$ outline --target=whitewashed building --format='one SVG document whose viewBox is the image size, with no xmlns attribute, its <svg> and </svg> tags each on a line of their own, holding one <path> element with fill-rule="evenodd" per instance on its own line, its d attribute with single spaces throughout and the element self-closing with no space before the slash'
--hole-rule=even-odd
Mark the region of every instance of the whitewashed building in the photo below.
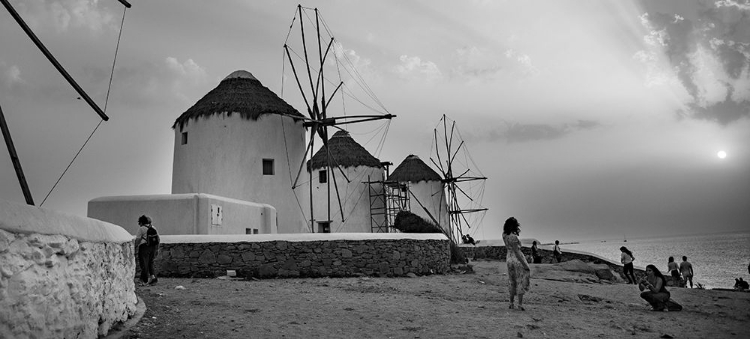
<svg viewBox="0 0 750 339">
<path fill-rule="evenodd" d="M 409 192 L 409 199 L 410 211 L 428 221 L 432 222 L 437 221 L 440 227 L 447 231 L 449 230 L 448 208 L 442 180 L 439 174 L 422 161 L 417 155 L 408 155 L 393 171 L 389 176 L 387 182 L 396 182 L 406 187 Z"/>
<path fill-rule="evenodd" d="M 236 71 L 225 78 L 212 90 L 177 118 L 173 126 L 175 135 L 172 186 L 172 194 L 133 196 L 113 196 L 94 199 L 89 202 L 87 216 L 123 226 L 132 233 L 137 230 L 136 219 L 143 214 L 149 214 L 163 234 L 223 234 L 304 233 L 310 232 L 301 206 L 306 206 L 309 198 L 308 192 L 295 192 L 292 188 L 294 177 L 302 164 L 306 147 L 304 129 L 300 113 L 259 82 L 252 74 L 246 71 Z"/>
<path fill-rule="evenodd" d="M 382 184 L 373 182 L 383 182 L 385 175 L 384 167 L 381 162 L 360 145 L 345 131 L 338 131 L 327 141 L 330 152 L 326 152 L 326 147 L 321 147 L 308 164 L 312 180 L 312 196 L 315 233 L 341 233 L 382 232 L 376 225 L 383 225 L 385 214 L 372 215 L 371 210 L 384 210 L 384 201 L 377 199 L 371 199 L 371 195 L 382 195 Z"/>
</svg>

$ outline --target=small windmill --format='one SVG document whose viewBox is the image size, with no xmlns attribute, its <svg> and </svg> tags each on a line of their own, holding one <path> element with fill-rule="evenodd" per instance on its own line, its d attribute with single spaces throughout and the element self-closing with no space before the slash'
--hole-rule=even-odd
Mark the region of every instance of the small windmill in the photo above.
<svg viewBox="0 0 750 339">
<path fill-rule="evenodd" d="M 310 132 L 304 158 L 309 154 L 311 162 L 316 138 L 320 138 L 324 149 L 328 151 L 329 128 L 343 129 L 339 126 L 378 120 L 389 120 L 396 116 L 387 111 L 364 82 L 363 78 L 357 71 L 353 64 L 342 51 L 341 44 L 337 42 L 321 17 L 318 9 L 308 8 L 298 5 L 284 45 L 285 58 L 291 67 L 296 83 L 305 105 L 308 116 L 304 118 L 304 125 Z M 363 102 L 354 97 L 344 81 L 340 81 L 342 67 L 357 84 L 380 107 L 379 111 L 363 103 L 365 107 L 377 113 L 366 115 L 349 115 L 333 116 L 329 114 L 331 102 L 337 94 L 349 96 L 358 102 Z M 331 152 L 327 152 L 327 173 L 331 174 L 331 168 L 338 169 L 339 173 L 348 181 L 348 179 Z M 295 23 L 299 25 L 300 39 L 295 46 L 301 45 L 301 51 L 293 49 L 290 40 Z M 312 180 L 310 180 L 310 214 L 311 230 L 314 222 Z M 312 38 L 305 36 L 305 20 L 310 21 L 315 30 Z M 341 204 L 335 175 L 332 175 L 342 220 L 344 219 L 344 212 Z M 305 162 L 302 162 L 293 183 L 293 189 L 297 187 Z M 329 38 L 324 49 L 321 33 L 321 26 Z M 332 81 L 326 77 L 330 73 L 337 75 L 337 82 Z M 327 85 L 336 86 L 332 92 L 326 93 Z M 332 191 L 328 188 L 328 204 L 330 205 Z M 310 15 L 310 11 L 314 11 L 314 22 Z M 326 71 L 326 68 L 335 68 L 336 71 Z M 329 207 L 328 220 L 331 220 Z M 309 50 L 308 45 L 314 46 Z"/>
<path fill-rule="evenodd" d="M 479 171 L 466 146 L 461 137 L 455 122 L 443 115 L 434 130 L 434 142 L 431 152 L 430 160 L 442 177 L 443 189 L 441 193 L 445 195 L 447 204 L 449 221 L 448 230 L 449 235 L 454 242 L 459 243 L 462 236 L 473 226 L 479 225 L 488 209 L 482 206 L 482 201 L 484 193 L 484 185 L 487 178 Z"/>
</svg>

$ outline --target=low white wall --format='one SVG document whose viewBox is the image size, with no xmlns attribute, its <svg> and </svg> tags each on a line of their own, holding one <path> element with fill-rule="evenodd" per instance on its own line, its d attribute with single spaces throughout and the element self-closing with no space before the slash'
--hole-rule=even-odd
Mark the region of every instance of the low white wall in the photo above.
<svg viewBox="0 0 750 339">
<path fill-rule="evenodd" d="M 114 324 L 125 321 L 135 313 L 137 300 L 133 278 L 135 270 L 132 236 L 119 226 L 83 217 L 68 215 L 36 207 L 0 201 L 0 338 L 94 338 L 101 335 L 106 335 Z"/>
<path fill-rule="evenodd" d="M 144 214 L 151 217 L 154 225 L 162 235 L 202 234 L 206 235 L 217 234 L 246 234 L 246 229 L 257 230 L 259 234 L 272 234 L 277 233 L 276 209 L 268 204 L 260 204 L 212 195 L 197 193 L 188 194 L 150 195 L 100 197 L 89 201 L 87 215 L 92 218 L 119 225 L 132 234 L 136 234 L 138 229 L 137 218 Z M 221 207 L 221 222 L 217 223 L 216 218 L 211 216 L 216 211 L 216 207 Z"/>
</svg>

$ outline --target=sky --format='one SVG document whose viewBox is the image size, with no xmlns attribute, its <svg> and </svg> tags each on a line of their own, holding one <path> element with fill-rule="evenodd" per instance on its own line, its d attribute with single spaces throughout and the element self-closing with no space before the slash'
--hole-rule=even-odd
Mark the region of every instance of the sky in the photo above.
<svg viewBox="0 0 750 339">
<path fill-rule="evenodd" d="M 338 44 L 335 52 L 350 61 L 393 120 L 351 127 L 352 136 L 379 159 L 397 164 L 412 153 L 429 163 L 435 128 L 444 114 L 456 123 L 476 170 L 486 176 L 482 205 L 490 209 L 469 232 L 477 239 L 500 239 L 504 219 L 514 215 L 522 225 L 521 238 L 574 241 L 747 231 L 750 226 L 750 6 L 748 0 L 572 1 L 307 1 L 301 6 L 318 9 Z M 300 111 L 305 112 L 282 47 L 300 33 L 290 29 L 298 3 L 286 1 L 132 1 L 128 11 L 116 0 L 9 0 L 33 31 L 110 119 L 105 122 L 84 102 L 24 33 L 4 7 L 0 13 L 0 103 L 36 206 L 86 216 L 87 202 L 99 196 L 170 194 L 175 119 L 232 72 L 245 69 Z M 25 202 L 8 153 L 0 157 L 0 200 Z M 99 127 L 56 186 L 57 180 L 100 122 Z M 124 21 L 115 67 L 111 72 L 124 12 Z M 369 114 L 350 103 L 346 114 Z M 386 137 L 382 143 L 367 136 L 375 130 Z"/>
</svg>

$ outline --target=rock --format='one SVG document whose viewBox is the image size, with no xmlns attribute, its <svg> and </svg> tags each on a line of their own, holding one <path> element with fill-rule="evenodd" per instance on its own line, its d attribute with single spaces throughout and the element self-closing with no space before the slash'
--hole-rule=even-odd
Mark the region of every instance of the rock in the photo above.
<svg viewBox="0 0 750 339">
<path fill-rule="evenodd" d="M 186 287 L 179 285 L 174 288 L 177 290 L 185 290 L 185 288 Z"/>
<path fill-rule="evenodd" d="M 616 279 L 614 275 L 609 268 L 605 269 L 599 269 L 595 270 L 595 272 L 596 276 L 600 279 L 606 280 L 613 281 Z"/>
</svg>

